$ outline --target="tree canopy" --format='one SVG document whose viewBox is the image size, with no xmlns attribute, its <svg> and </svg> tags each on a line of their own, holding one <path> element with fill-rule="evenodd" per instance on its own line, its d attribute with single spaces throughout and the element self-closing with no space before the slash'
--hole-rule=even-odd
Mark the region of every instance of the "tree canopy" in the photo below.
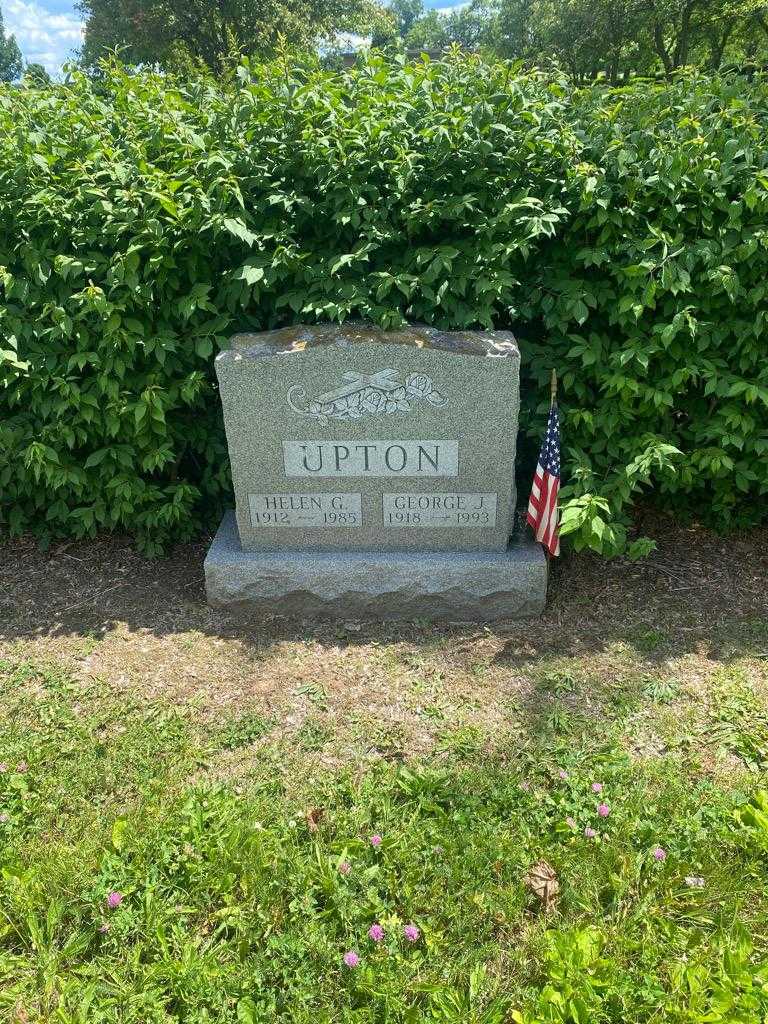
<svg viewBox="0 0 768 1024">
<path fill-rule="evenodd" d="M 2 13 L 0 9 L 0 81 L 10 82 L 19 78 L 23 68 L 23 61 L 21 52 L 14 36 L 6 36 Z"/>
<path fill-rule="evenodd" d="M 553 60 L 568 69 L 576 79 L 591 79 L 602 73 L 613 82 L 630 72 L 647 73 L 661 71 L 669 75 L 689 63 L 713 68 L 728 62 L 764 61 L 768 54 L 768 2 L 764 0 L 478 0 L 445 16 L 434 10 L 425 11 L 421 0 L 393 0 L 389 7 L 394 30 L 408 47 L 436 48 L 454 43 L 473 49 L 482 48 L 501 56 L 536 63 Z"/>
<path fill-rule="evenodd" d="M 119 48 L 128 62 L 164 65 L 188 58 L 200 60 L 215 71 L 229 55 L 268 55 L 274 52 L 282 35 L 294 48 L 308 48 L 330 39 L 339 31 L 357 32 L 368 30 L 381 13 L 372 0 L 159 0 L 81 0 L 80 5 L 86 24 L 83 58 L 86 64 L 92 64 L 107 52 Z"/>
<path fill-rule="evenodd" d="M 51 76 L 42 64 L 35 62 L 28 63 L 24 71 L 24 84 L 35 87 L 46 87 L 52 83 Z"/>
<path fill-rule="evenodd" d="M 423 0 L 391 0 L 383 6 L 380 0 L 159 0 L 79 0 L 87 24 L 83 60 L 90 65 L 107 51 L 119 48 L 129 62 L 164 66 L 192 58 L 215 70 L 229 58 L 244 54 L 266 56 L 273 54 L 282 36 L 293 49 L 311 49 L 331 42 L 339 32 L 354 32 L 369 37 L 375 46 L 401 45 L 407 48 L 438 49 L 454 44 L 532 63 L 555 62 L 583 82 L 603 74 L 614 83 L 630 73 L 673 73 L 688 63 L 711 68 L 726 64 L 768 60 L 768 0 L 476 0 L 447 14 L 425 9 Z"/>
</svg>

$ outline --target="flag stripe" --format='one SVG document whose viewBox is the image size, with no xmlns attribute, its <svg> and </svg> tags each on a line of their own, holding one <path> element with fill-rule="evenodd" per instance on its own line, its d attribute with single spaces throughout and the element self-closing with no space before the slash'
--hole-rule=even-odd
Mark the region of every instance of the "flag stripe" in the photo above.
<svg viewBox="0 0 768 1024">
<path fill-rule="evenodd" d="M 560 451 L 559 418 L 557 405 L 553 402 L 550 410 L 546 432 L 535 473 L 526 517 L 527 521 L 534 531 L 536 539 L 543 544 L 552 555 L 559 555 L 559 521 L 558 498 L 560 483 Z"/>
</svg>

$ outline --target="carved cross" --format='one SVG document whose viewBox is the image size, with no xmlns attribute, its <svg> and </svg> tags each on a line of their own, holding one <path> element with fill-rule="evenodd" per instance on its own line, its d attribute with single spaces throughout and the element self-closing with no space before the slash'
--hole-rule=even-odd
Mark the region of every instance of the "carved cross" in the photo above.
<svg viewBox="0 0 768 1024">
<path fill-rule="evenodd" d="M 393 369 L 387 369 L 371 374 L 361 374 L 350 371 L 344 373 L 343 378 L 348 382 L 340 387 L 319 396 L 316 400 L 321 403 L 331 403 L 339 399 L 344 398 L 370 387 L 387 392 L 391 392 L 402 386 L 397 377 L 397 371 Z"/>
</svg>

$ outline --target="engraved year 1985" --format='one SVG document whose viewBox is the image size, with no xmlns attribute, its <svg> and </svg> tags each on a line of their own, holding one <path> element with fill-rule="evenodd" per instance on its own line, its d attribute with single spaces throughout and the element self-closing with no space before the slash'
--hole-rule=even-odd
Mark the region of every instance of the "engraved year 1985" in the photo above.
<svg viewBox="0 0 768 1024">
<path fill-rule="evenodd" d="M 361 493 L 324 493 L 318 494 L 248 494 L 251 524 L 255 527 L 292 527 L 296 528 L 335 527 L 357 527 L 362 526 Z"/>
</svg>

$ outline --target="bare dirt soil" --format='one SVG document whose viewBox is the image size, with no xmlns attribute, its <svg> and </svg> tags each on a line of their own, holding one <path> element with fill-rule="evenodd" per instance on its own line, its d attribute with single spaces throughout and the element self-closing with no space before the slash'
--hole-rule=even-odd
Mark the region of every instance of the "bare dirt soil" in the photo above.
<svg viewBox="0 0 768 1024">
<path fill-rule="evenodd" d="M 723 538 L 697 527 L 678 527 L 672 520 L 652 519 L 643 528 L 658 540 L 659 549 L 644 562 L 606 561 L 589 554 L 571 555 L 553 565 L 548 609 L 540 620 L 492 625 L 298 621 L 214 610 L 205 604 L 202 569 L 207 543 L 179 547 L 166 558 L 148 561 L 121 538 L 62 544 L 43 554 L 30 539 L 0 544 L 0 658 L 56 664 L 76 678 L 96 680 L 124 696 L 179 709 L 208 723 L 246 716 L 263 723 L 264 734 L 291 739 L 328 761 L 409 756 L 480 737 L 491 740 L 497 731 L 519 728 L 521 736 L 554 713 L 601 723 L 603 712 L 621 702 L 639 705 L 634 744 L 641 753 L 663 749 L 657 722 L 651 735 L 644 735 L 641 706 L 644 690 L 669 686 L 672 710 L 678 678 L 685 712 L 692 702 L 709 702 L 707 681 L 725 664 L 748 664 L 753 681 L 764 681 L 768 664 L 768 530 Z"/>
</svg>

